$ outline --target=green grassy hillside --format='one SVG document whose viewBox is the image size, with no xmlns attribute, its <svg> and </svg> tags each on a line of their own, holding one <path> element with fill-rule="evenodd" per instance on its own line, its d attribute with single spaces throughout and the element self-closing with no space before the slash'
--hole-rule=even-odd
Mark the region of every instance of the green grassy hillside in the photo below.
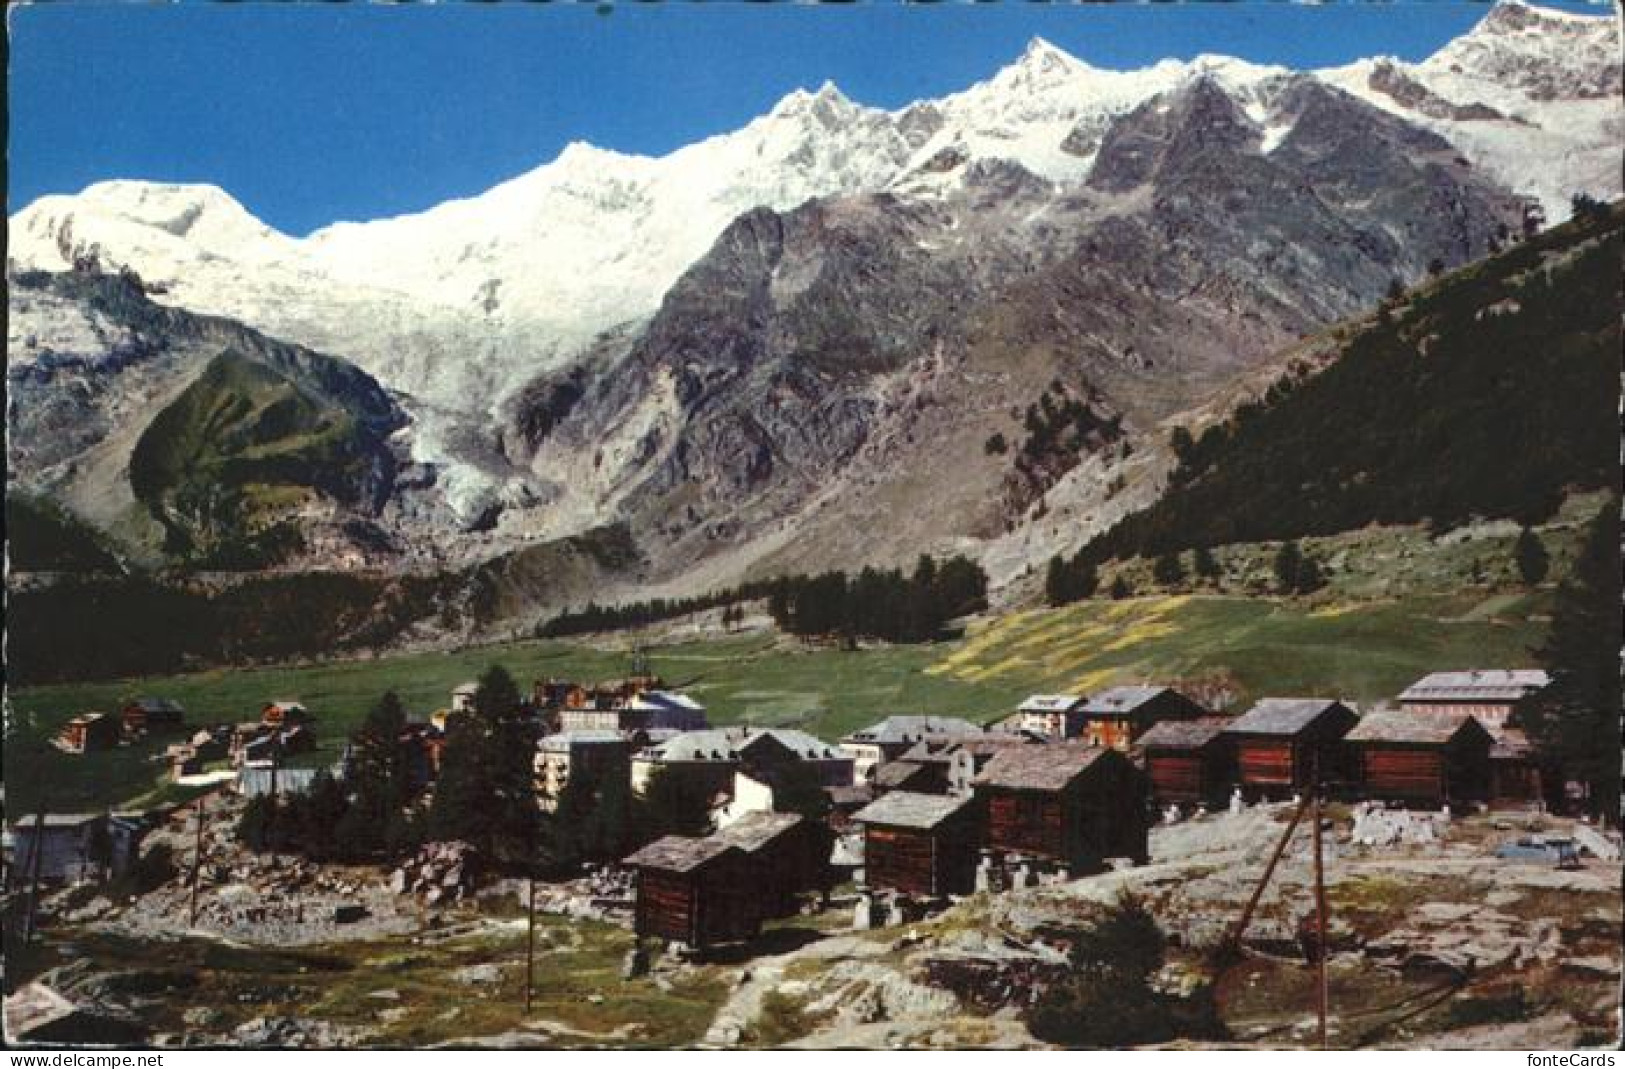
<svg viewBox="0 0 1625 1069">
<path fill-rule="evenodd" d="M 1363 701 L 1392 696 L 1412 679 L 1435 669 L 1476 665 L 1528 665 L 1544 630 L 1549 592 L 1525 594 L 1438 594 L 1369 601 L 1295 600 L 1190 595 L 1081 603 L 1064 608 L 1017 613 L 979 625 L 956 642 L 860 650 L 810 649 L 762 634 L 650 649 L 654 669 L 707 704 L 713 722 L 795 725 L 832 739 L 888 713 L 931 712 L 991 721 L 1034 690 L 1083 689 L 1142 679 L 1202 681 L 1230 691 L 1237 705 L 1263 694 L 1336 694 Z M 522 682 L 547 675 L 593 680 L 626 674 L 627 653 L 564 642 L 528 642 L 448 653 L 413 654 L 305 667 L 219 671 L 117 682 L 32 688 L 14 692 L 4 766 L 9 805 L 27 810 L 48 787 L 52 809 L 82 808 L 124 802 L 156 788 L 162 769 L 142 761 L 165 741 L 73 758 L 48 747 L 44 741 L 68 716 L 87 709 L 114 709 L 124 695 L 151 694 L 178 698 L 196 723 L 251 718 L 268 698 L 299 697 L 318 715 L 322 750 L 309 760 L 333 760 L 345 736 L 384 689 L 397 689 L 411 710 L 425 712 L 447 703 L 450 689 L 493 663 L 503 664 Z"/>
<path fill-rule="evenodd" d="M 318 495 L 353 505 L 369 497 L 378 472 L 389 465 L 388 453 L 368 429 L 340 405 L 319 398 L 273 368 L 230 352 L 218 355 L 198 378 L 151 422 L 137 443 L 130 461 L 130 479 L 135 494 L 166 529 L 166 552 L 205 566 L 250 567 L 274 563 L 299 546 L 297 529 L 288 522 L 296 511 Z"/>
</svg>

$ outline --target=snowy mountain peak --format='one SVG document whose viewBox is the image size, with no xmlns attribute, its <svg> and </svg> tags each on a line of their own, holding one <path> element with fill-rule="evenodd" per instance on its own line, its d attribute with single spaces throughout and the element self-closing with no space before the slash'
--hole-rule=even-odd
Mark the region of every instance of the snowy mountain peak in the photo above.
<svg viewBox="0 0 1625 1069">
<path fill-rule="evenodd" d="M 1083 62 L 1043 38 L 1035 36 L 1029 42 L 1014 66 L 1018 69 L 1037 74 L 1073 73 L 1084 67 Z"/>
</svg>

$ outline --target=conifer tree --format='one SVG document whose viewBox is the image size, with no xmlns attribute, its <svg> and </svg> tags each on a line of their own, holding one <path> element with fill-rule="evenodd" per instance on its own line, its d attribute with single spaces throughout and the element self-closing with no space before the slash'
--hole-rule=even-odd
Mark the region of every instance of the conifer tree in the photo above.
<svg viewBox="0 0 1625 1069">
<path fill-rule="evenodd" d="M 400 741 L 406 722 L 405 711 L 396 693 L 389 690 L 371 708 L 361 727 L 353 736 L 347 783 L 352 792 L 351 805 L 338 829 L 340 851 L 347 857 L 358 858 L 375 856 L 386 851 L 392 834 L 397 835 L 401 810 L 411 801 L 407 754 Z"/>
<path fill-rule="evenodd" d="M 1620 726 L 1621 573 L 1618 499 L 1611 499 L 1589 526 L 1583 546 L 1571 572 L 1560 585 L 1548 638 L 1537 653 L 1551 677 L 1551 685 L 1525 717 L 1527 730 L 1542 754 L 1562 768 L 1567 778 L 1587 785 L 1589 811 L 1618 823 L 1620 815 Z"/>
<path fill-rule="evenodd" d="M 1529 527 L 1525 525 L 1521 530 L 1514 549 L 1514 555 L 1519 574 L 1525 585 L 1536 586 L 1546 578 L 1549 570 L 1549 557 L 1542 541 Z"/>
</svg>

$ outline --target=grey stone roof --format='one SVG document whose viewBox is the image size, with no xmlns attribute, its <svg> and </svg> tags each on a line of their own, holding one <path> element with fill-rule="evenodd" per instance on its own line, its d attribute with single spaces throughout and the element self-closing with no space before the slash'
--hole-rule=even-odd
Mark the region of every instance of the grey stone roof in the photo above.
<svg viewBox="0 0 1625 1069">
<path fill-rule="evenodd" d="M 961 797 L 894 791 L 880 798 L 852 815 L 852 821 L 873 824 L 924 829 L 934 828 L 973 802 L 970 796 Z"/>
<path fill-rule="evenodd" d="M 1245 713 L 1233 720 L 1225 730 L 1230 733 L 1289 736 L 1298 734 L 1330 709 L 1343 704 L 1333 699 L 1315 698 L 1299 699 L 1263 699 Z"/>
<path fill-rule="evenodd" d="M 1470 716 L 1464 713 L 1442 714 L 1419 714 L 1400 711 L 1366 714 L 1344 738 L 1347 742 L 1388 742 L 1430 745 L 1446 745 L 1462 731 L 1485 733 L 1482 727 Z"/>
<path fill-rule="evenodd" d="M 1127 715 L 1168 690 L 1166 686 L 1150 685 L 1125 685 L 1109 688 L 1091 696 L 1083 706 L 1085 713 L 1104 716 Z"/>
<path fill-rule="evenodd" d="M 142 697 L 135 699 L 127 704 L 148 713 L 184 713 L 184 708 L 180 703 L 171 699 Z"/>
<path fill-rule="evenodd" d="M 974 781 L 976 785 L 1031 790 L 1060 790 L 1112 750 L 1071 742 L 1054 744 L 1010 747 L 994 755 Z"/>
<path fill-rule="evenodd" d="M 677 836 L 666 836 L 623 859 L 622 864 L 633 867 L 656 869 L 675 872 L 689 872 L 739 848 L 733 843 L 716 837 L 696 838 Z"/>
<path fill-rule="evenodd" d="M 872 777 L 872 782 L 875 787 L 886 789 L 897 789 L 905 786 L 924 771 L 924 765 L 911 761 L 898 760 L 885 763 L 876 768 Z"/>
<path fill-rule="evenodd" d="M 758 811 L 745 814 L 738 820 L 714 833 L 714 837 L 737 846 L 747 854 L 753 853 L 785 833 L 801 825 L 805 819 L 799 814 Z"/>
<path fill-rule="evenodd" d="M 911 743 L 929 735 L 963 736 L 984 734 L 982 727 L 960 718 L 919 715 L 894 715 L 849 735 L 842 741 L 863 744 L 896 744 Z"/>
<path fill-rule="evenodd" d="M 538 749 L 549 752 L 566 752 L 575 747 L 626 744 L 627 739 L 618 732 L 603 730 L 578 730 L 552 734 L 541 738 L 538 743 Z"/>
<path fill-rule="evenodd" d="M 744 750 L 755 738 L 770 737 L 802 760 L 830 760 L 849 759 L 847 755 L 840 752 L 834 744 L 828 743 L 806 732 L 794 729 L 774 728 L 750 728 L 740 737 L 736 747 Z"/>
<path fill-rule="evenodd" d="M 1195 750 L 1203 749 L 1221 735 L 1231 722 L 1228 717 L 1209 717 L 1186 721 L 1163 721 L 1155 724 L 1139 737 L 1136 745 L 1144 749 Z"/>
<path fill-rule="evenodd" d="M 1399 697 L 1402 702 L 1460 701 L 1515 702 L 1548 686 L 1551 680 L 1543 669 L 1491 669 L 1487 670 L 1449 671 L 1433 673 L 1411 684 Z"/>
<path fill-rule="evenodd" d="M 639 756 L 661 762 L 729 762 L 738 760 L 734 734 L 724 729 L 708 729 L 682 733 L 645 749 Z"/>
</svg>

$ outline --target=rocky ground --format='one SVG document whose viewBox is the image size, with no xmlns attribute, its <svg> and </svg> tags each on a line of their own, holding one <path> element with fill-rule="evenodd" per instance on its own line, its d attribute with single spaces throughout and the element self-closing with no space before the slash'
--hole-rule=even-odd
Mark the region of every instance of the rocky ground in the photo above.
<svg viewBox="0 0 1625 1069">
<path fill-rule="evenodd" d="M 1289 1048 L 1314 1041 L 1314 975 L 1303 963 L 1294 935 L 1311 902 L 1308 829 L 1300 825 L 1246 935 L 1243 955 L 1221 969 L 1211 952 L 1240 912 L 1290 815 L 1285 805 L 1204 816 L 1155 829 L 1150 865 L 998 895 L 977 894 L 923 921 L 868 931 L 852 931 L 850 898 L 821 913 L 776 921 L 751 950 L 699 964 L 656 952 L 648 973 L 629 980 L 628 885 L 613 871 L 538 888 L 537 970 L 531 1012 L 523 1012 L 524 882 L 489 879 L 473 894 L 474 864 L 458 850 L 436 849 L 393 872 L 249 857 L 231 844 L 225 801 L 206 832 L 197 926 L 188 928 L 191 820 L 180 815 L 147 843 L 173 852 L 178 875 L 148 894 L 120 902 L 84 887 L 46 899 L 44 941 L 15 979 L 39 978 L 84 1007 L 149 1028 L 163 1044 L 294 1047 L 467 1045 L 492 1047 L 631 1046 L 942 1048 L 1040 1046 L 1021 1020 L 1035 993 L 1066 969 L 1054 932 L 1088 925 L 1125 891 L 1142 898 L 1170 938 L 1170 954 L 1156 985 L 1176 995 L 1210 984 L 1234 1045 Z M 1619 1035 L 1621 891 L 1618 863 L 1589 858 L 1576 870 L 1498 861 L 1494 846 L 1530 831 L 1566 835 L 1569 822 L 1526 815 L 1413 818 L 1401 835 L 1382 833 L 1394 823 L 1335 807 L 1328 810 L 1326 875 L 1331 913 L 1330 1036 L 1334 1046 L 1491 1048 L 1607 1045 Z"/>
</svg>

